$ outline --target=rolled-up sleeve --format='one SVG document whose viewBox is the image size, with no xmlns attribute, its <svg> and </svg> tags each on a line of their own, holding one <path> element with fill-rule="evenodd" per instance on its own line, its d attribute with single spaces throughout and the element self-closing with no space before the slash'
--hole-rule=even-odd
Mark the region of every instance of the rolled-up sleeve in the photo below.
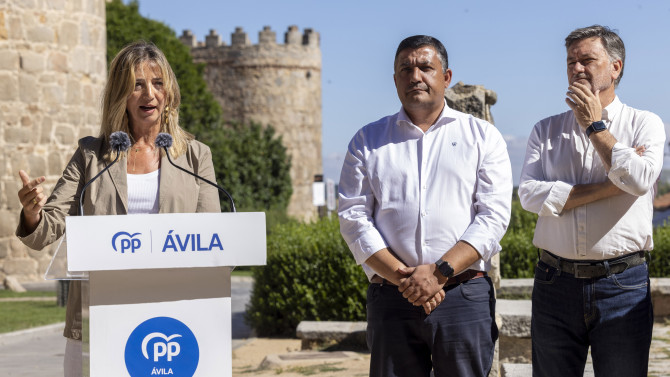
<svg viewBox="0 0 670 377">
<path fill-rule="evenodd" d="M 341 173 L 339 187 L 339 205 L 338 212 L 341 234 L 348 245 L 357 263 L 362 265 L 371 255 L 388 246 L 375 226 L 373 216 L 376 200 L 369 181 L 365 164 L 366 150 L 363 133 L 359 132 L 350 142 Z"/>
<path fill-rule="evenodd" d="M 645 195 L 654 185 L 662 169 L 664 147 L 665 143 L 665 130 L 662 120 L 654 114 L 645 112 L 643 121 L 636 135 L 634 145 L 626 146 L 621 143 L 616 143 L 612 150 L 611 168 L 607 177 L 620 189 L 630 194 L 637 196 Z M 645 150 L 641 157 L 636 153 L 635 147 L 644 146 Z"/>
<path fill-rule="evenodd" d="M 483 260 L 487 261 L 501 249 L 499 242 L 505 234 L 509 223 L 511 212 L 511 201 L 513 185 L 511 166 L 506 144 L 502 136 L 495 128 L 491 127 L 486 139 L 486 151 L 481 165 L 477 172 L 478 176 L 474 204 L 476 214 L 472 222 L 461 237 L 461 240 L 466 242 L 475 248 Z"/>
<path fill-rule="evenodd" d="M 560 181 L 547 181 L 544 172 L 541 159 L 542 149 L 542 144 L 540 134 L 540 129 L 537 124 L 533 130 L 528 141 L 526 152 L 518 189 L 518 193 L 521 205 L 525 210 L 544 216 L 558 217 L 561 213 L 571 191 L 574 185 Z"/>
</svg>

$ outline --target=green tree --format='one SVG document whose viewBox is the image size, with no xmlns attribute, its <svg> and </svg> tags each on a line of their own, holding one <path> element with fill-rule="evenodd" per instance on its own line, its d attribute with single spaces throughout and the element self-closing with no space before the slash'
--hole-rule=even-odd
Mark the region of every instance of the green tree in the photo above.
<svg viewBox="0 0 670 377">
<path fill-rule="evenodd" d="M 205 137 L 212 150 L 213 158 L 217 163 L 216 175 L 219 182 L 233 195 L 238 209 L 246 211 L 257 210 L 276 210 L 284 213 L 292 193 L 290 174 L 291 162 L 280 136 L 276 136 L 274 128 L 270 126 L 264 127 L 256 123 L 245 125 L 238 123 L 232 123 L 220 130 L 206 132 Z M 209 134 L 215 134 L 220 137 L 208 138 Z M 222 203 L 222 208 L 226 208 L 228 204 Z"/>
<path fill-rule="evenodd" d="M 182 103 L 180 107 L 180 125 L 200 138 L 204 131 L 214 129 L 220 124 L 222 111 L 220 107 L 209 90 L 203 78 L 204 64 L 193 64 L 189 48 L 180 41 L 173 30 L 161 22 L 145 18 L 139 14 L 139 5 L 137 1 L 132 1 L 126 5 L 120 0 L 114 0 L 106 4 L 107 50 L 107 59 L 109 63 L 122 47 L 136 40 L 142 40 L 151 41 L 164 52 L 177 78 L 180 88 Z"/>
</svg>

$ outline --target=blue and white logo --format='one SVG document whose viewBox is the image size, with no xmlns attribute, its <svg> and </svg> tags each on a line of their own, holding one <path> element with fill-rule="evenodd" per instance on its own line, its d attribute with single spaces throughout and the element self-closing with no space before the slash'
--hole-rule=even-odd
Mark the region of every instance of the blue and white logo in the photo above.
<svg viewBox="0 0 670 377">
<path fill-rule="evenodd" d="M 144 322 L 135 328 L 127 341 L 125 351 L 125 359 L 126 367 L 131 377 L 139 377 L 165 375 L 192 377 L 197 368 L 199 360 L 199 350 L 198 343 L 192 331 L 181 321 L 168 317 L 155 317 Z"/>
<path fill-rule="evenodd" d="M 122 254 L 129 250 L 133 253 L 141 247 L 141 242 L 139 238 L 134 238 L 141 235 L 141 233 L 135 233 L 131 234 L 127 232 L 122 231 L 115 234 L 112 239 L 112 246 L 115 251 L 120 251 Z M 116 248 L 118 244 L 118 249 Z"/>
</svg>

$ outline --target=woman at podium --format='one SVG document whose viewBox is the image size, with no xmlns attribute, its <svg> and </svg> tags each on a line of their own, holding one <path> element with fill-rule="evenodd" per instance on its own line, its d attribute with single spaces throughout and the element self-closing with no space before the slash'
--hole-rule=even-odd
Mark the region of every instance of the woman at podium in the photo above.
<svg viewBox="0 0 670 377">
<path fill-rule="evenodd" d="M 201 181 L 171 166 L 162 150 L 155 143 L 158 133 L 169 133 L 173 141 L 168 151 L 176 164 L 211 181 L 215 181 L 215 174 L 209 147 L 195 140 L 193 136 L 179 126 L 180 91 L 175 75 L 163 53 L 152 43 L 141 41 L 125 46 L 111 62 L 102 102 L 102 117 L 99 136 L 80 138 L 77 148 L 50 196 L 46 196 L 41 185 L 46 177 L 30 178 L 26 172 L 20 171 L 21 187 L 18 193 L 22 209 L 16 234 L 24 244 L 34 249 L 41 249 L 59 239 L 65 233 L 65 216 L 78 216 L 81 191 L 89 183 L 83 195 L 83 215 L 118 215 L 122 214 L 220 212 L 220 204 L 217 188 Z M 70 284 L 64 335 L 67 339 L 65 357 L 65 377 L 82 375 L 81 350 L 82 346 L 81 283 L 72 280 Z M 111 135 L 119 130 L 125 132 L 130 138 L 116 141 Z M 93 178 L 108 167 L 98 178 Z"/>
</svg>

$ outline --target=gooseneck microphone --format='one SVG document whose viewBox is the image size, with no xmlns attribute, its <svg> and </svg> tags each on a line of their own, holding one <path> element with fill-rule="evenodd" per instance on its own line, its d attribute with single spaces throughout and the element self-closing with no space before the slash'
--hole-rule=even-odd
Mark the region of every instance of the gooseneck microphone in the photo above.
<svg viewBox="0 0 670 377">
<path fill-rule="evenodd" d="M 231 195 L 223 188 L 215 183 L 208 180 L 175 164 L 171 159 L 168 149 L 173 145 L 173 139 L 171 135 L 167 133 L 159 133 L 156 138 L 155 145 L 159 147 L 164 149 L 165 153 L 170 164 L 182 171 L 207 183 L 215 187 L 226 195 L 229 200 L 231 212 L 236 212 L 235 204 Z"/>
<path fill-rule="evenodd" d="M 124 131 L 118 131 L 111 134 L 109 138 L 109 142 L 111 149 L 116 151 L 116 158 L 96 175 L 85 184 L 82 189 L 79 200 L 79 216 L 84 216 L 83 207 L 84 193 L 88 186 L 102 174 L 118 161 L 121 153 L 127 151 L 131 144 L 130 138 Z"/>
</svg>

